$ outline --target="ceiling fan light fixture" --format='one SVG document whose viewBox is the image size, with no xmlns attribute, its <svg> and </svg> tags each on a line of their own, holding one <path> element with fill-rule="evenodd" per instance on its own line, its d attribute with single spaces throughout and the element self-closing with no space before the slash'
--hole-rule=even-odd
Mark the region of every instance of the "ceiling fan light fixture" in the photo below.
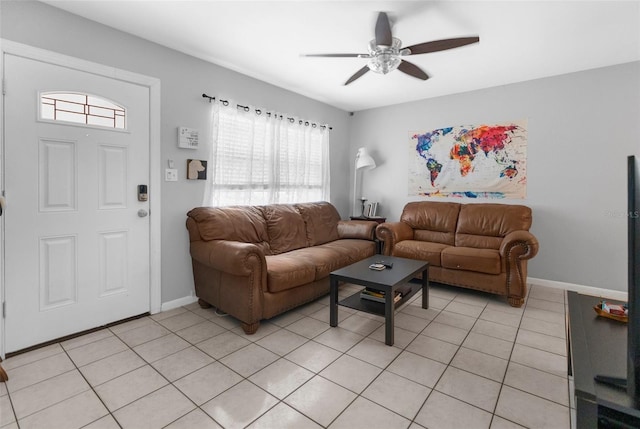
<svg viewBox="0 0 640 429">
<path fill-rule="evenodd" d="M 371 57 L 367 65 L 371 71 L 381 74 L 386 74 L 398 68 L 401 62 L 400 55 L 401 41 L 396 38 L 392 38 L 392 42 L 391 46 L 377 45 L 375 39 L 371 40 L 369 44 L 369 52 Z"/>
<path fill-rule="evenodd" d="M 408 61 L 401 59 L 401 57 L 447 50 L 479 42 L 479 36 L 450 38 L 421 43 L 402 48 L 402 41 L 392 36 L 388 15 L 384 12 L 379 12 L 375 28 L 375 38 L 369 42 L 368 54 L 323 54 L 305 55 L 317 57 L 368 58 L 369 62 L 351 76 L 343 85 L 347 86 L 370 71 L 385 75 L 397 69 L 405 74 L 424 81 L 429 79 L 429 75 L 418 66 Z"/>
<path fill-rule="evenodd" d="M 367 65 L 371 71 L 381 74 L 386 74 L 397 69 L 401 62 L 400 58 L 386 54 L 377 56 L 370 59 Z"/>
</svg>

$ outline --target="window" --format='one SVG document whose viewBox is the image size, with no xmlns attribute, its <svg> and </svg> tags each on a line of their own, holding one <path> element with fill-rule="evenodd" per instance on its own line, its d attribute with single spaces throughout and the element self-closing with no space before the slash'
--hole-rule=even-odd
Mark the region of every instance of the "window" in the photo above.
<svg viewBox="0 0 640 429">
<path fill-rule="evenodd" d="M 279 116 L 222 106 L 214 106 L 214 125 L 212 159 L 210 163 L 213 167 L 205 194 L 205 205 L 257 205 L 273 203 L 287 203 L 329 200 L 329 131 L 327 127 L 315 126 Z"/>
<path fill-rule="evenodd" d="M 116 129 L 126 129 L 126 109 L 104 99 L 92 95 L 69 92 L 47 92 L 40 94 L 40 119 Z"/>
</svg>

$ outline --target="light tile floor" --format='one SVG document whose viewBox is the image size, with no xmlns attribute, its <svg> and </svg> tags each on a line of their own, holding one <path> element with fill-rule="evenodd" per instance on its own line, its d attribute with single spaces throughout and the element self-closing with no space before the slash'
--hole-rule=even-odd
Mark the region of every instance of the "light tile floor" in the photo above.
<svg viewBox="0 0 640 429">
<path fill-rule="evenodd" d="M 570 393 L 565 340 L 565 292 L 533 284 L 522 309 L 511 308 L 503 298 L 462 289 L 439 286 L 431 287 L 430 310 L 421 309 L 420 293 L 396 314 L 395 346 L 385 346 L 383 318 L 339 307 L 339 327 L 329 328 L 328 296 L 263 323 L 255 335 L 245 336 L 236 319 L 217 315 L 213 309 L 200 309 L 197 303 L 119 325 L 12 357 L 2 363 L 11 380 L 0 386 L 0 428 L 264 428 L 509 428 L 571 428 L 575 413 Z M 360 289 L 352 285 L 342 285 L 339 295 L 346 296 Z"/>
</svg>

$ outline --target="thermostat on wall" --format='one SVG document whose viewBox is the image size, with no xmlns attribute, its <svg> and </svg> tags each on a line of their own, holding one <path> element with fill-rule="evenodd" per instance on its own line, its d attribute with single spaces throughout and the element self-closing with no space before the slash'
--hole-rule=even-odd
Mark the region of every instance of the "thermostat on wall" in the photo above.
<svg viewBox="0 0 640 429">
<path fill-rule="evenodd" d="M 178 147 L 181 148 L 194 149 L 198 149 L 199 145 L 199 137 L 198 130 L 196 129 L 184 127 L 178 127 Z"/>
</svg>

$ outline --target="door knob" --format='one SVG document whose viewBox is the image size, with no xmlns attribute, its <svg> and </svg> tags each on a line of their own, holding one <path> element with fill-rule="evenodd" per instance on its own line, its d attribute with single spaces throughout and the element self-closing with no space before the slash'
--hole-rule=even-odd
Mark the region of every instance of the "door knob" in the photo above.
<svg viewBox="0 0 640 429">
<path fill-rule="evenodd" d="M 137 213 L 139 217 L 146 217 L 148 214 L 147 210 L 141 209 L 137 211 Z"/>
</svg>

